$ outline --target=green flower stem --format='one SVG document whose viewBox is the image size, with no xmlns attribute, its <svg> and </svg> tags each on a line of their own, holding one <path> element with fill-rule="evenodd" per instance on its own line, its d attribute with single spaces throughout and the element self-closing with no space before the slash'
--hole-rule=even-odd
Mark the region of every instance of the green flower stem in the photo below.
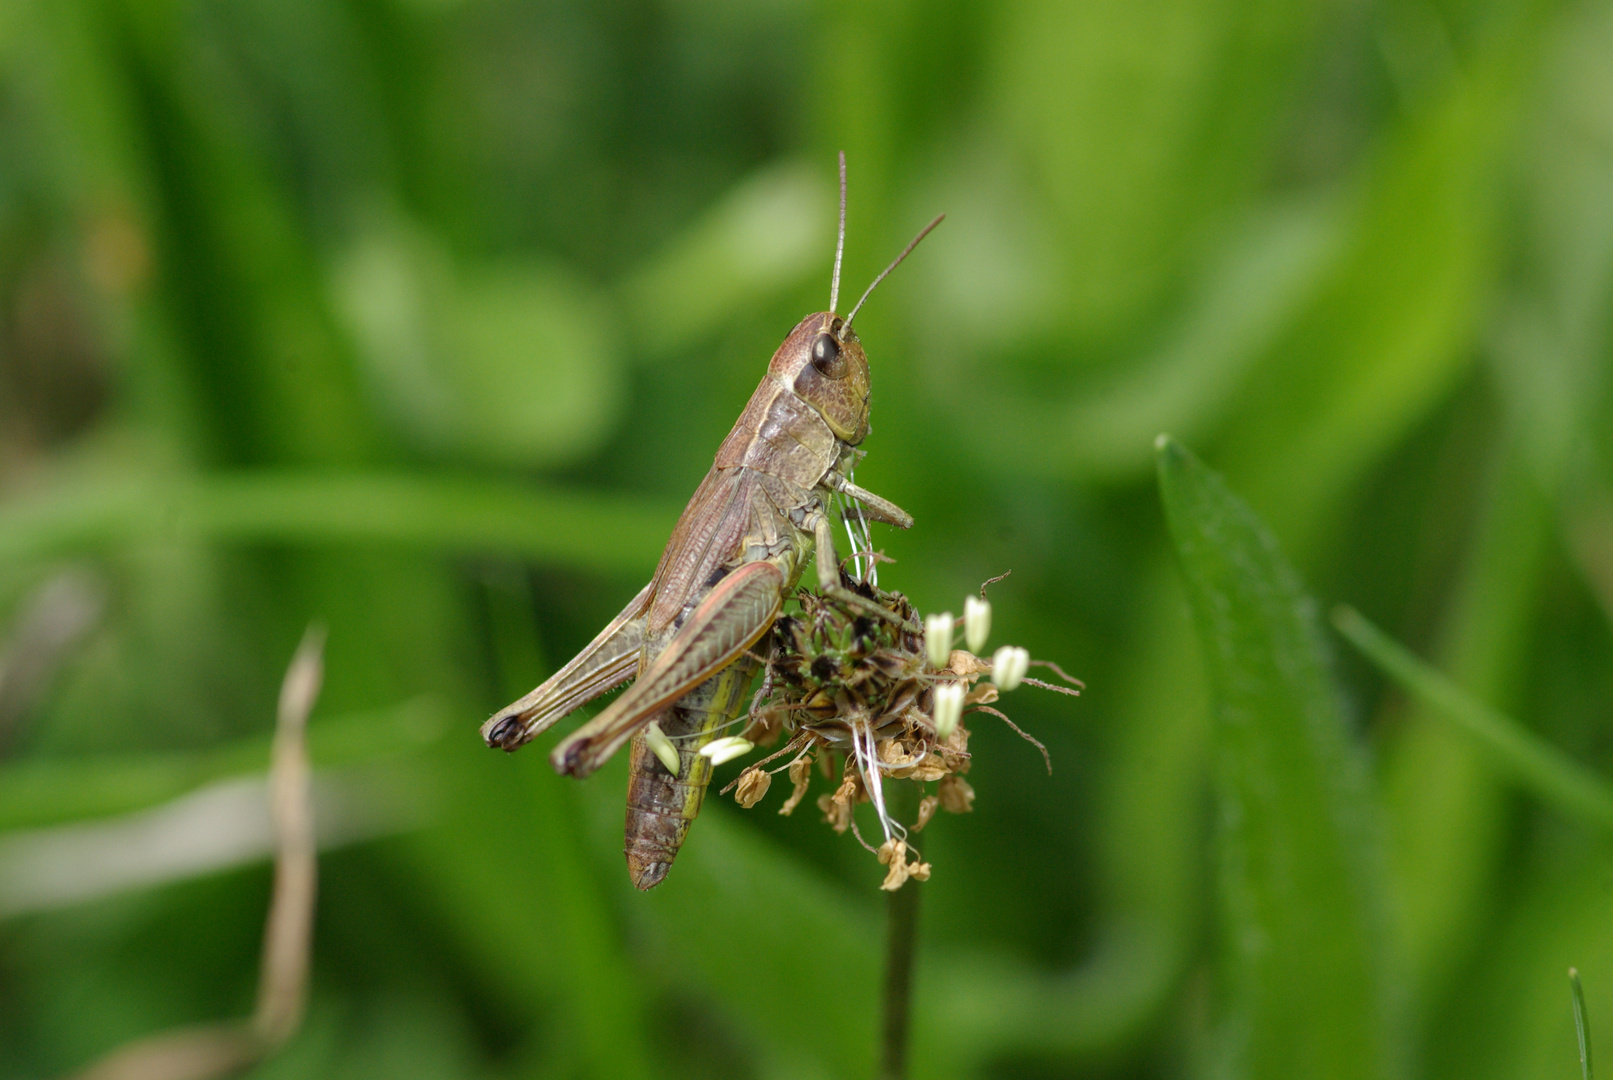
<svg viewBox="0 0 1613 1080">
<path fill-rule="evenodd" d="M 880 1070 L 880 1080 L 904 1080 L 907 1074 L 907 1064 L 913 965 L 917 933 L 920 881 L 910 880 L 887 895 L 887 940 Z M 905 780 L 886 783 L 885 798 L 892 816 L 903 823 L 916 820 L 919 790 L 917 785 Z"/>
</svg>

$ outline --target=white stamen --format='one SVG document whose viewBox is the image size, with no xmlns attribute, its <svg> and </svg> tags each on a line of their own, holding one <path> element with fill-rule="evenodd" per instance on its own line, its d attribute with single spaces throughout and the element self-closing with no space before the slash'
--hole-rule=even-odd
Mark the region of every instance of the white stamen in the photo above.
<svg viewBox="0 0 1613 1080">
<path fill-rule="evenodd" d="M 1011 691 L 1017 687 L 1026 675 L 1029 664 L 1029 653 L 1023 648 L 1005 645 L 994 652 L 992 663 L 992 679 L 1002 692 Z"/>
<path fill-rule="evenodd" d="M 731 736 L 715 740 L 700 749 L 700 754 L 710 759 L 714 765 L 718 765 L 748 753 L 755 745 L 741 736 Z"/>
<path fill-rule="evenodd" d="M 941 669 L 947 666 L 951 653 L 953 638 L 954 616 L 949 612 L 927 615 L 925 621 L 925 634 L 926 654 L 931 666 L 937 669 Z"/>
<path fill-rule="evenodd" d="M 657 722 L 651 721 L 645 728 L 643 733 L 646 744 L 671 774 L 675 777 L 680 773 L 679 754 L 670 739 L 662 730 Z"/>
<path fill-rule="evenodd" d="M 843 495 L 847 511 L 841 515 L 853 555 L 851 564 L 853 576 L 874 587 L 878 586 L 877 559 L 872 557 L 871 534 L 861 501 L 850 495 Z M 847 470 L 846 479 L 854 484 L 854 470 Z M 843 493 L 836 492 L 835 499 L 838 503 Z"/>
<path fill-rule="evenodd" d="M 964 603 L 965 640 L 967 647 L 970 651 L 978 654 L 989 637 L 991 622 L 991 607 L 989 602 L 983 598 L 975 596 L 968 596 Z"/>
<path fill-rule="evenodd" d="M 850 563 L 852 577 L 866 581 L 867 576 L 862 565 L 868 561 L 861 556 L 862 549 L 859 543 L 859 539 L 853 525 L 853 519 L 849 507 L 856 506 L 855 500 L 848 496 L 843 496 L 837 493 L 833 499 L 837 505 L 843 497 L 848 509 L 841 516 L 853 557 Z"/>
<path fill-rule="evenodd" d="M 944 682 L 934 687 L 934 722 L 937 740 L 945 743 L 956 729 L 961 718 L 965 695 L 965 688 L 962 682 Z"/>
</svg>

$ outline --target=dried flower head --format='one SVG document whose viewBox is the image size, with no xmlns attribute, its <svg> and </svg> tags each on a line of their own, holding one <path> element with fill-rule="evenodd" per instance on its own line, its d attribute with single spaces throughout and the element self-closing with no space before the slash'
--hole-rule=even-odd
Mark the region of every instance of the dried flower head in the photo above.
<svg viewBox="0 0 1613 1080">
<path fill-rule="evenodd" d="M 831 777 L 841 762 L 839 786 L 816 800 L 826 822 L 838 832 L 852 831 L 861 840 L 854 813 L 857 803 L 872 803 L 883 836 L 878 849 L 864 842 L 890 868 L 882 888 L 895 890 L 910 878 L 927 880 L 931 868 L 909 849 L 909 833 L 924 828 L 938 808 L 953 813 L 970 812 L 975 792 L 962 778 L 971 765 L 965 716 L 980 711 L 999 717 L 1046 754 L 1045 748 L 992 706 L 1000 693 L 1021 681 L 1071 694 L 1079 692 L 1024 677 L 1031 660 L 1025 650 L 1005 645 L 991 661 L 952 646 L 955 621 L 949 613 L 921 620 L 903 595 L 843 575 L 842 584 L 896 616 L 891 622 L 809 590 L 798 593 L 799 610 L 778 620 L 771 636 L 766 674 L 743 741 L 788 734 L 786 745 L 730 783 L 741 805 L 750 808 L 767 792 L 768 763 L 784 758 L 772 771 L 788 771 L 794 789 L 779 812 L 789 815 L 809 792 L 813 760 Z M 911 780 L 925 790 L 912 826 L 896 820 L 887 807 L 884 784 L 889 780 Z M 965 605 L 966 636 L 970 644 L 983 643 L 990 616 L 982 599 Z"/>
</svg>

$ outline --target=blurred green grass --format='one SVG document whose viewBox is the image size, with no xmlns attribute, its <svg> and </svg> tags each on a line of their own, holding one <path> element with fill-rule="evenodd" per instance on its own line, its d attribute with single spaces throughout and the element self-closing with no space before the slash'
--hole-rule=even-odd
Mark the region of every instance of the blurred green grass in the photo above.
<svg viewBox="0 0 1613 1080">
<path fill-rule="evenodd" d="M 1378 829 L 1362 902 L 1382 913 L 1383 974 L 1352 969 L 1344 943 L 1371 923 L 1336 892 L 1351 855 L 1293 772 L 1225 771 L 1211 699 L 1248 673 L 1201 647 L 1155 485 L 1153 437 L 1169 429 L 1227 477 L 1322 603 L 1350 603 L 1481 701 L 1600 776 L 1613 772 L 1613 418 L 1608 397 L 1613 253 L 1613 3 L 1532 2 L 844 4 L 545 4 L 465 0 L 65 0 L 0 7 L 0 836 L 133 809 L 260 763 L 281 668 L 310 617 L 330 627 L 327 692 L 311 724 L 317 765 L 405 757 L 431 814 L 423 828 L 325 853 L 309 1026 L 265 1076 L 856 1076 L 873 1068 L 878 867 L 804 811 L 789 819 L 712 799 L 666 885 L 639 897 L 620 868 L 621 764 L 580 785 L 552 775 L 539 750 L 504 758 L 479 745 L 476 723 L 572 655 L 634 592 L 784 331 L 825 302 L 833 243 L 834 151 L 851 169 L 845 291 L 855 293 L 935 211 L 949 216 L 857 320 L 874 369 L 873 431 L 859 481 L 915 514 L 912 533 L 880 532 L 888 579 L 925 610 L 949 609 L 994 574 L 997 634 L 1085 678 L 1080 702 L 1016 692 L 1009 711 L 1053 751 L 1055 776 L 1011 732 L 982 725 L 974 737 L 976 812 L 927 831 L 915 1076 L 1244 1075 L 1540 1076 L 1576 1075 L 1562 971 L 1583 971 L 1596 1032 L 1613 1029 L 1607 838 L 1517 788 L 1484 748 L 1347 651 L 1304 678 L 1336 682 L 1329 739 L 1364 772 L 1356 798 Z M 258 867 L 0 921 L 0 1076 L 57 1075 L 136 1035 L 245 1010 L 268 880 Z M 1257 795 L 1268 781 L 1303 810 L 1290 831 L 1243 836 L 1251 860 L 1300 859 L 1259 891 L 1282 955 L 1237 969 L 1218 916 L 1236 846 L 1214 827 L 1228 775 Z M 22 613 L 64 571 L 97 581 L 107 602 L 88 634 L 41 653 Z M 448 726 L 424 746 L 401 719 L 421 700 Z M 1367 1054 L 1362 987 L 1395 1021 Z"/>
</svg>

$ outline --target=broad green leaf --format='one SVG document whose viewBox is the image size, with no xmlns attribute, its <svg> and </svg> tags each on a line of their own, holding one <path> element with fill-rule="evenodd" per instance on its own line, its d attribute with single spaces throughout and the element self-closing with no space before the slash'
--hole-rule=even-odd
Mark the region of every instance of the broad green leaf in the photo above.
<svg viewBox="0 0 1613 1080">
<path fill-rule="evenodd" d="M 1256 1078 L 1376 1078 L 1397 1073 L 1399 1052 L 1384 970 L 1372 859 L 1373 813 L 1365 791 L 1363 763 L 1350 735 L 1329 670 L 1314 607 L 1263 525 L 1216 475 L 1179 445 L 1162 436 L 1158 443 L 1160 491 L 1195 619 L 1212 689 L 1214 765 L 1222 922 L 1223 1052 L 1229 1075 Z"/>
</svg>

